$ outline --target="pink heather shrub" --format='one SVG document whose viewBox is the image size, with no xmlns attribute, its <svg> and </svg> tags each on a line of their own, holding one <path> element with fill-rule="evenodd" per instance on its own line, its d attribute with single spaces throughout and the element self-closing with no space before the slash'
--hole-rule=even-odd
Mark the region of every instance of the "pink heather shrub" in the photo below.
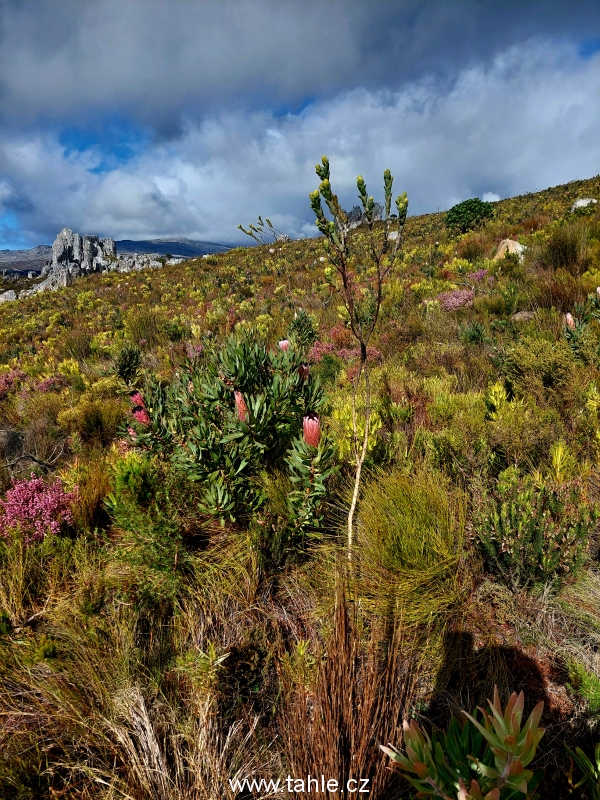
<svg viewBox="0 0 600 800">
<path fill-rule="evenodd" d="M 186 343 L 185 348 L 186 354 L 189 359 L 193 360 L 199 358 L 205 348 L 201 345 L 197 345 L 190 343 Z"/>
<path fill-rule="evenodd" d="M 468 277 L 478 282 L 482 281 L 486 278 L 488 274 L 488 270 L 484 269 L 481 269 L 472 273 Z"/>
<path fill-rule="evenodd" d="M 0 399 L 4 399 L 12 391 L 16 388 L 16 384 L 21 381 L 26 377 L 25 373 L 20 370 L 11 370 L 8 372 L 0 375 Z"/>
<path fill-rule="evenodd" d="M 324 343 L 316 341 L 308 355 L 309 362 L 314 363 L 320 362 L 325 355 L 330 354 L 335 356 L 344 361 L 351 361 L 360 357 L 360 352 L 359 348 L 336 347 L 333 343 Z M 382 355 L 381 351 L 373 347 L 367 347 L 367 359 L 371 362 L 377 362 L 382 359 Z"/>
<path fill-rule="evenodd" d="M 443 311 L 454 311 L 467 306 L 472 306 L 475 294 L 473 290 L 459 289 L 453 291 L 442 293 L 437 298 Z"/>
<path fill-rule="evenodd" d="M 58 390 L 67 386 L 67 382 L 64 376 L 60 375 L 55 375 L 47 378 L 41 382 L 35 387 L 35 391 L 42 393 L 45 393 L 51 391 Z"/>
<path fill-rule="evenodd" d="M 0 500 L 4 512 L 0 517 L 0 535 L 7 537 L 11 531 L 20 530 L 26 544 L 41 540 L 48 534 L 58 535 L 63 524 L 73 523 L 73 515 L 71 505 L 75 498 L 77 491 L 65 492 L 59 479 L 53 484 L 45 484 L 42 478 L 38 478 L 32 473 L 31 478 L 15 482 L 12 488 L 7 491 L 5 500 Z"/>
</svg>

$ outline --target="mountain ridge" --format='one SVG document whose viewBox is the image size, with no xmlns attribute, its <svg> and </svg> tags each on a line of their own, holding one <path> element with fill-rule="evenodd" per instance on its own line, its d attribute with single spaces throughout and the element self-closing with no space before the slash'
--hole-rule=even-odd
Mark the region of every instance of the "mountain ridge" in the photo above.
<svg viewBox="0 0 600 800">
<path fill-rule="evenodd" d="M 123 254 L 137 253 L 142 254 L 155 253 L 159 255 L 165 255 L 169 254 L 175 257 L 191 258 L 211 254 L 225 252 L 232 247 L 218 243 L 188 239 L 184 237 L 164 238 L 140 240 L 116 240 L 117 252 Z M 14 250 L 4 249 L 0 250 L 0 268 L 18 270 L 24 270 L 41 271 L 47 261 L 52 258 L 52 245 L 38 245 L 32 248 Z"/>
</svg>

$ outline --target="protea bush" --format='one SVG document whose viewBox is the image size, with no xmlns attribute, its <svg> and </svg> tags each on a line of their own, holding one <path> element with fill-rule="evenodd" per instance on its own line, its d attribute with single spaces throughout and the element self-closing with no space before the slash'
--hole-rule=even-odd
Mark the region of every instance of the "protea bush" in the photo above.
<svg viewBox="0 0 600 800">
<path fill-rule="evenodd" d="M 143 393 L 143 407 L 136 394 L 132 394 L 132 402 L 138 403 L 133 413 L 136 447 L 163 460 L 170 460 L 175 469 L 203 488 L 199 511 L 223 522 L 248 522 L 263 506 L 265 500 L 260 478 L 261 474 L 286 474 L 293 486 L 287 497 L 290 526 L 297 532 L 299 518 L 303 529 L 318 525 L 320 504 L 325 494 L 325 482 L 332 472 L 332 447 L 321 435 L 318 411 L 324 404 L 324 393 L 317 379 L 311 375 L 304 361 L 305 352 L 296 340 L 282 340 L 277 347 L 267 347 L 250 334 L 243 338 L 229 337 L 222 349 L 205 350 L 202 357 L 186 361 L 171 384 L 167 385 L 155 379 L 149 381 Z"/>
</svg>

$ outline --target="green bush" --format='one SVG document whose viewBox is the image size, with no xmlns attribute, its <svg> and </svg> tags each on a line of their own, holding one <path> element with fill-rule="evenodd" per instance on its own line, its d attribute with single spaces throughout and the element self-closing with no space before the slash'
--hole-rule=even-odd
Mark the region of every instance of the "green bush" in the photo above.
<svg viewBox="0 0 600 800">
<path fill-rule="evenodd" d="M 181 524 L 176 510 L 170 500 L 170 476 L 164 468 L 161 473 L 150 460 L 135 453 L 129 453 L 114 465 L 112 491 L 106 499 L 105 503 L 114 523 L 121 530 L 115 551 L 119 567 L 125 566 L 129 569 L 124 582 L 128 594 L 133 591 L 140 604 L 149 606 L 169 604 L 174 601 L 180 586 L 182 576 L 188 565 L 188 555 L 183 543 Z"/>
<path fill-rule="evenodd" d="M 596 523 L 598 513 L 582 502 L 580 481 L 574 480 L 562 483 L 538 480 L 528 477 L 520 477 L 517 470 L 512 467 L 500 474 L 493 496 L 485 498 L 476 523 L 476 535 L 487 569 L 514 591 L 545 587 L 557 589 L 565 582 L 573 579 L 586 561 L 590 542 L 590 535 Z"/>
<path fill-rule="evenodd" d="M 444 216 L 444 223 L 447 228 L 464 233 L 476 227 L 484 220 L 493 217 L 493 204 L 474 198 L 462 202 L 452 207 Z"/>
<path fill-rule="evenodd" d="M 125 345 L 121 350 L 118 355 L 115 362 L 115 372 L 127 385 L 131 385 L 137 375 L 142 359 L 142 355 L 140 349 L 135 345 Z"/>
<path fill-rule="evenodd" d="M 303 428 L 311 414 L 315 415 L 324 404 L 323 390 L 315 378 L 301 369 L 303 352 L 292 343 L 288 350 L 270 349 L 258 342 L 250 334 L 243 338 L 230 337 L 222 348 L 209 350 L 203 358 L 187 361 L 169 386 L 155 379 L 149 380 L 144 394 L 149 417 L 148 424 L 136 423 L 136 446 L 163 459 L 168 458 L 188 480 L 198 483 L 202 488 L 199 511 L 223 522 L 248 520 L 264 505 L 265 499 L 258 477 L 264 472 L 284 471 L 295 486 L 289 497 L 289 524 L 296 535 L 303 536 L 303 532 L 319 523 L 319 509 L 328 477 L 332 474 L 332 449 L 322 437 L 317 447 L 302 440 Z"/>
<path fill-rule="evenodd" d="M 527 336 L 508 351 L 505 366 L 507 377 L 518 395 L 532 394 L 537 400 L 551 400 L 566 390 L 570 393 L 574 384 L 574 356 L 565 340 L 553 341 L 543 338 Z"/>
<path fill-rule="evenodd" d="M 571 659 L 567 663 L 569 679 L 568 687 L 570 691 L 582 698 L 585 702 L 590 713 L 597 715 L 600 711 L 600 680 L 595 673 L 589 671 L 580 663 Z"/>
</svg>

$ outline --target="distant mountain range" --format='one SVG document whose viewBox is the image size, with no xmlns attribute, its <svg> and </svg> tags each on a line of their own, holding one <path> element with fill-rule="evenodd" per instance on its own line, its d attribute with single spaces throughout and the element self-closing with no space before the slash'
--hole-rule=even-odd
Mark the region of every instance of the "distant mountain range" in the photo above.
<svg viewBox="0 0 600 800">
<path fill-rule="evenodd" d="M 129 240 L 117 240 L 116 245 L 118 254 L 137 253 L 155 253 L 189 258 L 228 251 L 230 247 L 215 243 L 191 240 L 184 238 L 173 239 L 169 238 L 156 239 L 139 241 Z"/>
<path fill-rule="evenodd" d="M 204 255 L 228 251 L 229 247 L 216 243 L 192 240 L 184 238 L 162 238 L 149 240 L 120 240 L 116 241 L 117 254 L 121 254 L 140 253 L 138 254 L 153 253 L 177 257 L 192 258 Z M 52 259 L 52 245 L 39 245 L 33 248 L 25 250 L 0 250 L 0 270 L 19 271 L 41 271 L 47 261 Z"/>
</svg>

